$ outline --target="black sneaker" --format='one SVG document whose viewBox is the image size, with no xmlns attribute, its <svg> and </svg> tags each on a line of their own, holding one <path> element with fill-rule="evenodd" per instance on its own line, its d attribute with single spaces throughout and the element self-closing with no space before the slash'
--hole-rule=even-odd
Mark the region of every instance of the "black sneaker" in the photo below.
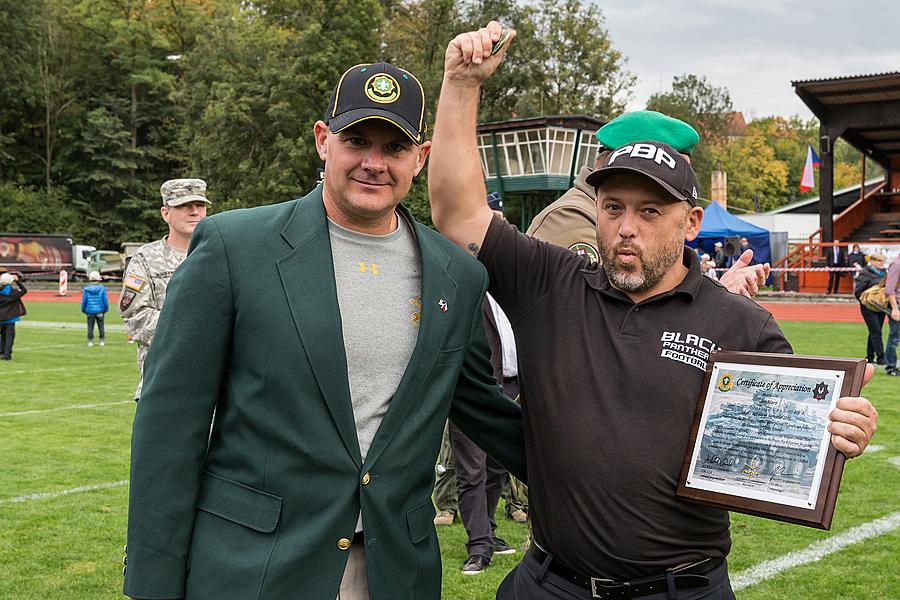
<svg viewBox="0 0 900 600">
<path fill-rule="evenodd" d="M 516 549 L 508 545 L 506 541 L 501 538 L 497 537 L 494 544 L 493 550 L 494 554 L 501 555 L 515 554 Z"/>
<path fill-rule="evenodd" d="M 891 376 L 900 376 L 900 370 L 894 369 L 889 369 L 887 370 L 886 371 L 886 375 Z"/>
<path fill-rule="evenodd" d="M 886 363 L 887 362 L 883 359 L 885 358 L 877 358 L 875 362 L 876 365 L 885 365 Z"/>
<path fill-rule="evenodd" d="M 490 559 L 486 557 L 477 555 L 473 556 L 469 556 L 462 567 L 461 572 L 464 575 L 477 575 L 486 569 L 490 563 Z"/>
</svg>

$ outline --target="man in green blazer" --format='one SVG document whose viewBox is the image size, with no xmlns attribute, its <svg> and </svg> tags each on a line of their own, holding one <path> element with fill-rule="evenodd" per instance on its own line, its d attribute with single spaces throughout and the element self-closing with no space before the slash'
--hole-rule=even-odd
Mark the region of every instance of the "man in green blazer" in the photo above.
<svg viewBox="0 0 900 600">
<path fill-rule="evenodd" d="M 374 600 L 439 599 L 441 567 L 430 496 L 444 421 L 447 417 L 517 476 L 525 476 L 520 408 L 502 395 L 493 377 L 480 313 L 487 278 L 480 264 L 437 233 L 415 222 L 400 202 L 423 165 L 431 144 L 425 140 L 424 94 L 415 76 L 382 62 L 352 67 L 337 82 L 325 119 L 315 124 L 316 147 L 326 166 L 323 184 L 306 197 L 277 205 L 225 212 L 202 221 L 194 231 L 188 257 L 173 277 L 146 366 L 144 387 L 133 429 L 125 594 L 134 598 L 317 600 L 368 598 Z"/>
</svg>

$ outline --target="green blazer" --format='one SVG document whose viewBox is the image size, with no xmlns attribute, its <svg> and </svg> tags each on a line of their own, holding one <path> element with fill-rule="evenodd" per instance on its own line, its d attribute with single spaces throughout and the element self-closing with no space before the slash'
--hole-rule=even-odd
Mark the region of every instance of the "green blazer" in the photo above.
<svg viewBox="0 0 900 600">
<path fill-rule="evenodd" d="M 481 304 L 487 281 L 483 266 L 437 233 L 417 223 L 413 226 L 422 261 L 422 314 L 415 350 L 365 460 L 361 461 L 351 403 L 329 237 L 320 189 L 303 198 L 278 205 L 226 212 L 203 220 L 193 234 L 189 256 L 173 276 L 144 372 L 144 387 L 133 425 L 125 594 L 139 598 L 335 600 L 360 510 L 363 517 L 370 597 L 374 600 L 437 599 L 441 593 L 441 567 L 431 494 L 444 421 L 448 417 L 517 476 L 524 478 L 524 448 L 520 408 L 502 394 L 493 377 L 481 316 Z"/>
</svg>

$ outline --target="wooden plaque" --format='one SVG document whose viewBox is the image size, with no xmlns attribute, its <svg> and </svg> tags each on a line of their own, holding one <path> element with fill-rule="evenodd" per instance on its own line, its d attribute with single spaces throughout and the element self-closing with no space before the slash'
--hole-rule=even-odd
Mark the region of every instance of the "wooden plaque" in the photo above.
<svg viewBox="0 0 900 600">
<path fill-rule="evenodd" d="M 859 396 L 865 371 L 866 360 L 727 351 L 712 354 L 707 368 L 677 489 L 678 496 L 723 509 L 824 529 L 830 528 L 845 457 L 831 445 L 831 434 L 827 432 L 827 415 L 841 396 Z"/>
</svg>

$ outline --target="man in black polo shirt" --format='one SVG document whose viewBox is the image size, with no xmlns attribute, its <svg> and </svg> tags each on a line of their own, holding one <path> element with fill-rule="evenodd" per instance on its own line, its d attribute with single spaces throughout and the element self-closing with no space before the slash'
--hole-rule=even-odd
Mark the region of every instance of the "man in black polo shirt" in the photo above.
<svg viewBox="0 0 900 600">
<path fill-rule="evenodd" d="M 500 38 L 501 27 L 493 22 L 485 29 L 457 36 L 447 49 L 429 176 L 433 221 L 451 240 L 475 253 L 490 274 L 490 291 L 511 320 L 516 335 L 525 432 L 534 547 L 500 587 L 498 598 L 676 598 L 733 597 L 724 560 L 730 548 L 728 512 L 677 499 L 675 490 L 709 353 L 720 349 L 790 353 L 791 347 L 769 313 L 748 299 L 731 293 L 700 273 L 697 256 L 683 245 L 699 232 L 703 210 L 695 205 L 700 187 L 689 164 L 673 148 L 657 142 L 633 143 L 617 149 L 587 181 L 598 190 L 598 244 L 603 266 L 597 266 L 561 248 L 529 238 L 493 215 L 483 204 L 484 188 L 475 135 L 479 85 L 493 72 L 506 50 L 491 54 L 491 45 Z M 874 431 L 877 414 L 866 398 L 844 397 L 830 415 L 833 445 L 850 457 L 861 454 Z"/>
</svg>

